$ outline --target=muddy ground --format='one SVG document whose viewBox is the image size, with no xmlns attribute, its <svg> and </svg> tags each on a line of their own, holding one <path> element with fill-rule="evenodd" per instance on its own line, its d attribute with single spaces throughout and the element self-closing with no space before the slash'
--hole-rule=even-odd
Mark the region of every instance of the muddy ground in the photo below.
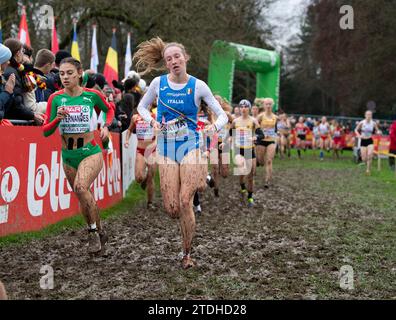
<svg viewBox="0 0 396 320">
<path fill-rule="evenodd" d="M 0 248 L 0 277 L 6 285 L 10 299 L 357 299 L 376 298 L 395 299 L 395 221 L 386 209 L 374 209 L 335 186 L 347 185 L 362 173 L 357 169 L 332 169 L 308 168 L 284 165 L 276 169 L 274 182 L 269 190 L 264 189 L 261 169 L 256 177 L 256 206 L 250 210 L 240 196 L 237 177 L 231 177 L 223 181 L 219 200 L 214 198 L 211 190 L 207 190 L 202 197 L 203 215 L 197 219 L 197 233 L 195 238 L 193 256 L 197 263 L 196 268 L 185 271 L 180 268 L 181 239 L 177 224 L 163 213 L 160 196 L 156 201 L 157 210 L 147 211 L 142 203 L 126 214 L 106 220 L 105 225 L 111 239 L 103 256 L 92 258 L 86 254 L 86 233 L 83 229 L 64 233 L 18 245 L 10 245 Z M 340 288 L 339 271 L 342 265 L 351 265 L 354 269 L 354 289 L 349 291 Z M 40 268 L 44 265 L 51 265 L 54 270 L 54 290 L 44 290 L 40 289 Z"/>
</svg>

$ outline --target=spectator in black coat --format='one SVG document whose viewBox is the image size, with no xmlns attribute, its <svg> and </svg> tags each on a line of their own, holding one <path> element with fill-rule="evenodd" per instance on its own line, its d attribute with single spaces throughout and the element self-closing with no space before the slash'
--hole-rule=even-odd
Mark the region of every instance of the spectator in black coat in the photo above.
<svg viewBox="0 0 396 320">
<path fill-rule="evenodd" d="M 51 72 L 46 75 L 47 81 L 47 88 L 53 92 L 60 90 L 62 87 L 61 81 L 59 75 L 59 66 L 61 61 L 66 58 L 71 57 L 71 54 L 67 51 L 63 50 L 59 50 L 55 55 L 55 66 L 51 71 Z"/>
<path fill-rule="evenodd" d="M 131 118 L 133 114 L 133 111 L 136 105 L 134 95 L 128 93 L 123 95 L 123 97 L 121 101 L 117 104 L 116 109 L 115 117 L 121 122 L 121 132 L 122 132 L 128 129 L 130 124 Z"/>
<path fill-rule="evenodd" d="M 36 101 L 39 102 L 47 101 L 50 95 L 55 92 L 50 80 L 47 77 L 55 66 L 55 56 L 50 50 L 46 49 L 42 49 L 37 52 L 34 67 L 34 71 L 45 83 L 45 85 L 38 85 L 35 93 L 36 97 Z"/>
<path fill-rule="evenodd" d="M 42 124 L 44 121 L 44 115 L 33 111 L 24 105 L 24 99 L 23 95 L 24 93 L 34 89 L 34 85 L 30 81 L 25 71 L 23 64 L 24 53 L 22 44 L 19 40 L 10 38 L 5 41 L 4 45 L 8 47 L 12 54 L 9 65 L 4 72 L 4 77 L 6 81 L 13 73 L 15 76 L 15 86 L 13 92 L 13 97 L 8 109 L 7 110 L 5 116 L 7 119 L 24 120 L 34 120 L 36 124 Z"/>
</svg>

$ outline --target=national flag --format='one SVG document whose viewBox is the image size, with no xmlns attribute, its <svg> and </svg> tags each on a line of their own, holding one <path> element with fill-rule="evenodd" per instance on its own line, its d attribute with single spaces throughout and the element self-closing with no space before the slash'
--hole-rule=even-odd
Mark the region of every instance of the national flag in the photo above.
<svg viewBox="0 0 396 320">
<path fill-rule="evenodd" d="M 118 81 L 119 77 L 118 76 L 118 59 L 116 41 L 116 36 L 115 34 L 116 30 L 114 27 L 111 45 L 108 50 L 108 51 L 105 64 L 104 71 L 103 73 L 109 85 L 113 87 L 112 82 L 114 80 Z"/>
<path fill-rule="evenodd" d="M 79 51 L 77 35 L 76 22 L 75 20 L 74 23 L 74 29 L 73 40 L 71 49 L 71 53 L 72 57 L 81 62 Z"/>
<path fill-rule="evenodd" d="M 91 52 L 90 69 L 94 71 L 95 73 L 99 72 L 97 70 L 99 63 L 99 59 L 97 46 L 96 33 L 96 26 L 94 23 L 93 28 L 92 43 L 91 48 Z"/>
<path fill-rule="evenodd" d="M 131 33 L 128 33 L 127 42 L 126 52 L 125 57 L 125 66 L 124 73 L 126 79 L 127 77 L 127 76 L 132 66 L 132 60 L 131 43 Z"/>
<path fill-rule="evenodd" d="M 26 8 L 24 5 L 22 8 L 22 15 L 19 27 L 18 38 L 23 44 L 28 44 L 26 45 L 31 46 L 30 37 L 29 37 L 27 21 L 26 16 Z"/>
<path fill-rule="evenodd" d="M 59 47 L 57 34 L 55 22 L 55 18 L 54 16 L 53 21 L 52 36 L 51 47 L 51 51 L 55 54 L 59 51 Z"/>
</svg>

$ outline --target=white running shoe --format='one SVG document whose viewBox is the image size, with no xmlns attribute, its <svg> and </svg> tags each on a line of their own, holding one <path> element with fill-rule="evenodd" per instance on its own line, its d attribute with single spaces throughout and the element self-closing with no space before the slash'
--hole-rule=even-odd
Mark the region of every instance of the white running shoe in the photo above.
<svg viewBox="0 0 396 320">
<path fill-rule="evenodd" d="M 202 212 L 201 206 L 199 204 L 198 206 L 194 206 L 194 211 L 197 216 L 200 216 Z"/>
</svg>

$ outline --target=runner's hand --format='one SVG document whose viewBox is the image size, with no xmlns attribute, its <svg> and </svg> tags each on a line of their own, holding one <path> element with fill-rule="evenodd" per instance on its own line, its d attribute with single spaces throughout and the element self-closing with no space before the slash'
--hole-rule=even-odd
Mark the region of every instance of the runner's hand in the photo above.
<svg viewBox="0 0 396 320">
<path fill-rule="evenodd" d="M 38 125 L 42 125 L 43 124 L 45 119 L 43 114 L 39 113 L 34 113 L 34 120 Z"/>
<path fill-rule="evenodd" d="M 153 120 L 155 119 L 151 120 L 150 124 L 153 128 L 154 130 L 154 134 L 157 135 L 158 135 L 158 134 L 161 130 L 161 124 L 155 120 Z"/>
<path fill-rule="evenodd" d="M 128 149 L 129 147 L 129 142 L 125 142 L 124 145 L 124 147 Z"/>
<path fill-rule="evenodd" d="M 216 134 L 216 129 L 214 125 L 213 124 L 209 124 L 211 125 L 205 126 L 204 131 L 208 136 L 210 136 L 214 135 L 215 132 Z"/>
<path fill-rule="evenodd" d="M 102 141 L 107 138 L 108 138 L 109 134 L 109 130 L 108 127 L 104 127 L 100 129 L 100 137 Z"/>
<path fill-rule="evenodd" d="M 57 119 L 61 120 L 65 119 L 68 115 L 68 112 L 63 108 L 59 108 L 57 112 L 56 120 Z"/>
</svg>

